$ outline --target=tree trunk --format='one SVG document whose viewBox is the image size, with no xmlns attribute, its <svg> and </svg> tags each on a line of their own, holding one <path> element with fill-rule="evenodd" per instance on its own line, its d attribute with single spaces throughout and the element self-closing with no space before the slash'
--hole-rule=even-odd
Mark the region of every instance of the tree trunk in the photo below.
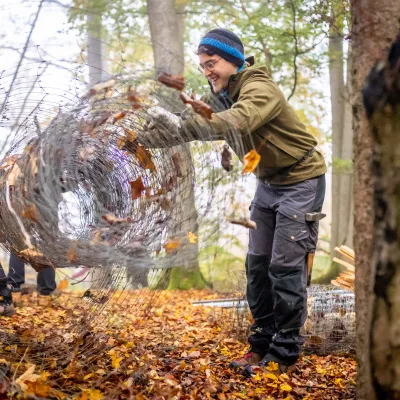
<svg viewBox="0 0 400 400">
<path fill-rule="evenodd" d="M 103 80 L 103 48 L 101 39 L 102 25 L 102 17 L 100 13 L 96 10 L 92 10 L 87 12 L 87 61 L 89 68 L 89 87 L 91 87 L 97 83 Z"/>
<path fill-rule="evenodd" d="M 351 123 L 351 108 L 349 96 L 350 88 L 349 76 L 345 85 L 344 78 L 344 68 L 343 35 L 335 29 L 331 29 L 329 44 L 329 65 L 331 96 L 332 134 L 332 209 L 331 246 L 331 255 L 333 258 L 335 246 L 346 245 L 352 247 L 352 231 L 350 227 L 352 219 L 352 169 L 351 171 L 353 133 Z M 348 61 L 347 69 L 351 68 Z"/>
<path fill-rule="evenodd" d="M 370 331 L 364 327 L 370 326 L 371 315 L 372 281 L 371 259 L 372 255 L 373 209 L 373 186 L 371 182 L 371 170 L 372 146 L 371 133 L 362 103 L 361 90 L 364 84 L 368 73 L 374 64 L 388 49 L 397 32 L 400 13 L 400 2 L 396 0 L 383 0 L 379 2 L 372 0 L 365 0 L 359 1 L 353 0 L 351 4 L 352 22 L 352 80 L 353 94 L 352 98 L 353 112 L 354 145 L 355 149 L 354 160 L 354 199 L 355 209 L 354 213 L 355 231 L 354 241 L 356 256 L 355 283 L 357 319 L 357 354 L 359 366 L 357 388 L 357 398 L 362 399 L 376 399 L 372 386 L 370 356 Z"/>
<path fill-rule="evenodd" d="M 156 73 L 164 72 L 183 75 L 184 67 L 184 24 L 182 10 L 175 6 L 175 0 L 147 0 L 147 7 L 154 57 Z M 179 178 L 179 205 L 174 207 L 174 214 L 173 221 L 169 227 L 169 236 L 176 236 L 176 232 L 183 233 L 192 232 L 197 235 L 198 231 L 193 184 L 193 166 L 189 144 L 174 147 L 172 151 L 181 155 L 182 178 Z M 186 289 L 190 286 L 196 288 L 204 288 L 204 283 L 200 273 L 198 259 L 198 243 L 178 252 L 176 259 L 176 269 L 170 274 L 169 289 Z"/>
<path fill-rule="evenodd" d="M 364 101 L 372 130 L 374 162 L 373 161 L 375 215 L 374 222 L 372 270 L 373 280 L 371 287 L 373 286 L 371 314 L 371 323 L 369 331 L 370 342 L 371 368 L 368 375 L 374 390 L 369 395 L 368 399 L 400 399 L 400 298 L 398 291 L 400 280 L 400 150 L 399 142 L 400 132 L 400 33 L 391 50 L 388 63 L 382 71 L 382 65 L 377 65 L 369 76 L 367 85 L 363 91 Z"/>
</svg>

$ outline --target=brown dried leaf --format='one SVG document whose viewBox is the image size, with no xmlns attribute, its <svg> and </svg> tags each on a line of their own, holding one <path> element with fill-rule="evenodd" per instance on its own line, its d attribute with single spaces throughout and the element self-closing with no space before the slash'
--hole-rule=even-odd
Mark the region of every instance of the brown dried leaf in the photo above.
<svg viewBox="0 0 400 400">
<path fill-rule="evenodd" d="M 192 97 L 183 92 L 180 95 L 181 100 L 186 104 L 190 104 L 195 112 L 200 115 L 207 119 L 211 119 L 212 117 L 213 110 L 212 110 L 211 106 L 200 100 L 196 100 Z"/>
<path fill-rule="evenodd" d="M 232 171 L 233 167 L 231 163 L 232 157 L 232 155 L 227 145 L 224 145 L 221 155 L 221 165 L 225 170 L 229 172 Z"/>
<path fill-rule="evenodd" d="M 103 219 L 111 225 L 115 223 L 117 224 L 120 223 L 130 223 L 132 222 L 132 218 L 128 217 L 124 218 L 120 218 L 115 216 L 112 214 L 106 214 L 102 216 L 102 220 Z M 147 191 L 147 188 L 146 189 Z"/>
<path fill-rule="evenodd" d="M 29 258 L 44 257 L 44 254 L 40 252 L 35 248 L 29 248 L 24 250 L 18 253 L 21 254 L 19 255 L 25 256 Z"/>
<path fill-rule="evenodd" d="M 67 252 L 67 259 L 68 263 L 72 264 L 73 263 L 77 260 L 76 243 L 75 243 L 71 245 Z"/>
<path fill-rule="evenodd" d="M 145 190 L 145 187 L 142 181 L 142 179 L 140 175 L 135 181 L 129 182 L 131 186 L 131 195 L 133 200 L 135 200 L 141 197 L 142 192 Z"/>
<path fill-rule="evenodd" d="M 179 153 L 176 153 L 172 155 L 172 160 L 176 171 L 176 175 L 177 177 L 181 177 L 183 176 L 181 168 L 181 158 Z"/>
<path fill-rule="evenodd" d="M 144 147 L 140 144 L 138 144 L 136 150 L 136 156 L 141 167 L 145 169 L 149 169 L 152 173 L 156 169 L 154 164 L 152 160 L 152 156 L 150 152 Z"/>
<path fill-rule="evenodd" d="M 37 221 L 38 219 L 38 214 L 37 209 L 35 204 L 33 204 L 29 206 L 26 206 L 22 212 L 22 217 L 28 219 L 32 221 Z"/>
<path fill-rule="evenodd" d="M 254 221 L 244 218 L 234 219 L 227 217 L 227 221 L 233 224 L 240 225 L 250 229 L 257 229 L 256 223 Z"/>
<path fill-rule="evenodd" d="M 129 87 L 127 94 L 128 95 L 127 97 L 128 101 L 132 103 L 132 108 L 136 110 L 141 108 L 141 100 L 138 95 L 138 93 L 130 88 Z"/>
<path fill-rule="evenodd" d="M 14 164 L 18 159 L 21 155 L 22 154 L 16 154 L 11 156 L 10 156 L 5 159 L 1 167 L 1 169 L 5 169 L 9 167 L 10 166 L 14 165 Z"/>
<path fill-rule="evenodd" d="M 256 150 L 253 149 L 245 155 L 243 159 L 244 169 L 242 170 L 242 174 L 252 172 L 256 169 L 260 161 L 261 157 Z"/>
<path fill-rule="evenodd" d="M 195 100 L 194 102 L 193 100 L 192 106 L 195 112 L 207 119 L 211 120 L 212 118 L 213 111 L 211 107 L 211 106 L 200 100 Z"/>
<path fill-rule="evenodd" d="M 125 133 L 127 141 L 130 142 L 134 142 L 134 141 L 137 137 L 137 136 L 133 131 L 126 128 L 124 128 Z"/>
<path fill-rule="evenodd" d="M 183 76 L 177 75 L 173 75 L 165 73 L 163 73 L 158 76 L 158 81 L 162 83 L 166 86 L 172 88 L 182 91 L 185 87 L 185 81 Z"/>
<path fill-rule="evenodd" d="M 125 117 L 126 113 L 125 112 L 121 112 L 115 115 L 114 116 L 113 120 L 113 124 L 116 124 L 114 123 Z"/>
<path fill-rule="evenodd" d="M 32 365 L 15 381 L 21 388 L 22 391 L 24 392 L 28 390 L 28 386 L 25 382 L 34 382 L 40 379 L 40 375 L 34 374 L 35 369 L 37 365 Z"/>
</svg>

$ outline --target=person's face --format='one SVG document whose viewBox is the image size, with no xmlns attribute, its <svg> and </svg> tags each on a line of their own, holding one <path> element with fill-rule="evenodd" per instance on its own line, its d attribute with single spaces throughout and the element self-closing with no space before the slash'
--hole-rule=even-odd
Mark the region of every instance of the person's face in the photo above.
<svg viewBox="0 0 400 400">
<path fill-rule="evenodd" d="M 199 62 L 201 71 L 212 85 L 213 89 L 215 93 L 219 93 L 223 89 L 227 88 L 229 79 L 231 75 L 237 73 L 238 67 L 217 55 L 210 56 L 203 53 L 199 55 Z"/>
</svg>

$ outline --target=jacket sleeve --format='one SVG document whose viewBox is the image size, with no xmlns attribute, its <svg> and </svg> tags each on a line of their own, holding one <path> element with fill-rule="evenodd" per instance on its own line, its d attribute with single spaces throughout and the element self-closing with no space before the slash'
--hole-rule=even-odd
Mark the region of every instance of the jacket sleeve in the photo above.
<svg viewBox="0 0 400 400">
<path fill-rule="evenodd" d="M 260 127 L 278 116 L 282 108 L 283 95 L 275 83 L 270 80 L 263 77 L 254 77 L 243 84 L 237 102 L 228 110 L 212 114 L 212 120 L 207 120 L 198 115 L 185 121 L 182 126 L 185 138 L 193 138 L 190 140 L 216 140 L 225 139 L 233 134 L 238 133 L 244 135 L 248 135 L 252 133 Z"/>
</svg>

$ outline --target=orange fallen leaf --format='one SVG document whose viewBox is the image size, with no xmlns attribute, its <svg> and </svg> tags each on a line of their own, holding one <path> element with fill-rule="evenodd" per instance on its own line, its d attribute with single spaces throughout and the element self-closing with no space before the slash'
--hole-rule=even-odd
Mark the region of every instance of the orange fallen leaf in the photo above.
<svg viewBox="0 0 400 400">
<path fill-rule="evenodd" d="M 75 243 L 71 245 L 67 252 L 67 259 L 68 263 L 72 264 L 73 263 L 77 260 L 77 254 L 76 247 L 76 243 Z"/>
<path fill-rule="evenodd" d="M 28 219 L 32 221 L 37 221 L 38 219 L 38 214 L 37 209 L 35 204 L 31 204 L 33 205 L 27 206 L 25 207 L 22 212 L 22 217 Z"/>
<path fill-rule="evenodd" d="M 40 375 L 34 374 L 35 369 L 37 365 L 31 365 L 15 382 L 22 388 L 20 389 L 24 392 L 28 390 L 28 387 L 27 382 L 34 382 L 40 379 Z"/>
<path fill-rule="evenodd" d="M 124 128 L 124 133 L 125 131 L 126 138 L 128 142 L 132 142 L 136 139 L 137 135 L 131 130 L 126 128 Z"/>
<path fill-rule="evenodd" d="M 176 251 L 180 245 L 181 240 L 176 238 L 174 239 L 168 239 L 164 246 L 163 246 L 168 254 L 172 253 Z"/>
<path fill-rule="evenodd" d="M 140 175 L 135 181 L 133 181 L 129 182 L 131 186 L 131 195 L 133 200 L 135 200 L 141 197 L 142 192 L 145 191 L 145 187 L 142 181 L 142 179 Z"/>
<path fill-rule="evenodd" d="M 257 151 L 253 149 L 248 153 L 244 156 L 243 161 L 244 167 L 241 174 L 253 172 L 257 167 L 260 161 L 261 157 L 257 152 Z"/>
<path fill-rule="evenodd" d="M 113 124 L 119 120 L 125 117 L 126 114 L 123 112 L 121 112 L 119 113 L 115 115 L 114 114 Z"/>
<path fill-rule="evenodd" d="M 57 287 L 57 289 L 61 291 L 65 290 L 68 286 L 69 285 L 69 281 L 66 279 L 64 279 L 60 281 Z"/>
<path fill-rule="evenodd" d="M 145 169 L 149 169 L 152 173 L 156 169 L 154 164 L 152 160 L 152 156 L 150 152 L 144 147 L 140 144 L 139 143 L 136 149 L 136 156 L 141 167 Z"/>
<path fill-rule="evenodd" d="M 104 396 L 101 391 L 100 391 L 97 389 L 82 389 L 83 392 L 81 397 L 80 400 L 101 400 L 105 397 Z"/>
</svg>

